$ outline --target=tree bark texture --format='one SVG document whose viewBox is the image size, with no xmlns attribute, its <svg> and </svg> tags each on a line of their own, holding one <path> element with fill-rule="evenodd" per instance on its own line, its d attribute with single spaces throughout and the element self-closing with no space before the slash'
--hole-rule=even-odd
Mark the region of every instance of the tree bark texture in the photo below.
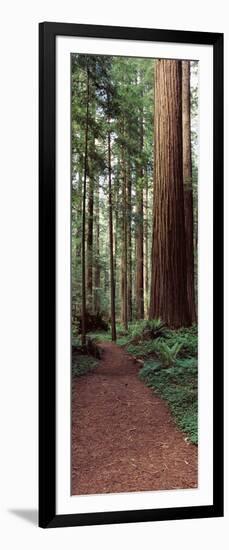
<svg viewBox="0 0 229 550">
<path fill-rule="evenodd" d="M 189 313 L 187 294 L 187 278 L 186 255 L 185 228 L 183 182 L 182 124 L 182 69 L 180 61 L 172 60 L 156 60 L 155 87 L 155 122 L 154 145 L 154 187 L 153 210 L 152 272 L 149 318 L 160 318 L 171 327 L 189 326 L 191 320 Z"/>
<path fill-rule="evenodd" d="M 183 169 L 184 191 L 185 226 L 186 244 L 187 281 L 187 289 L 189 309 L 190 315 L 193 322 L 196 322 L 195 298 L 194 283 L 194 247 L 193 224 L 193 201 L 192 178 L 191 138 L 190 107 L 190 61 L 182 61 L 182 111 L 183 133 Z"/>
</svg>

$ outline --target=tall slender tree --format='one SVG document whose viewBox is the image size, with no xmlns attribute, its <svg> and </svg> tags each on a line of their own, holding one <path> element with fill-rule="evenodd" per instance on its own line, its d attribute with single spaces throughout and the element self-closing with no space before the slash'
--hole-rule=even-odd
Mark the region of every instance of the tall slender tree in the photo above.
<svg viewBox="0 0 229 550">
<path fill-rule="evenodd" d="M 119 211 L 117 207 L 116 206 L 114 213 L 114 256 L 113 260 L 114 264 L 114 269 L 115 289 L 115 293 L 117 296 L 117 291 L 119 283 L 119 271 L 118 267 L 119 253 L 119 245 L 118 247 L 119 239 Z M 120 175 L 119 162 L 119 158 L 118 160 L 116 172 L 116 179 L 114 183 L 114 201 L 115 205 L 119 204 L 119 183 Z"/>
<path fill-rule="evenodd" d="M 137 175 L 136 206 L 137 219 L 136 234 L 136 313 L 137 319 L 144 319 L 144 233 L 143 210 L 143 189 L 144 175 L 143 162 L 141 156 L 143 153 L 144 138 L 143 119 L 143 106 L 141 105 L 140 115 L 139 120 L 140 127 L 139 140 L 139 149 L 140 155 L 137 164 Z"/>
<path fill-rule="evenodd" d="M 85 138 L 84 161 L 83 191 L 82 222 L 82 286 L 82 334 L 81 332 L 82 343 L 83 347 L 86 343 L 86 268 L 85 261 L 86 259 L 85 254 L 86 216 L 86 198 L 88 167 L 88 143 L 89 121 L 89 110 L 90 92 L 89 69 L 87 65 L 86 76 L 86 108 L 85 131 Z"/>
<path fill-rule="evenodd" d="M 93 158 L 93 154 L 92 150 L 93 146 L 93 139 L 91 145 L 89 167 L 90 165 L 90 171 L 88 197 L 88 204 L 87 208 L 88 212 L 87 219 L 87 265 L 86 276 L 87 298 L 87 307 L 88 311 L 92 312 L 93 298 L 93 234 L 94 212 L 94 181 Z"/>
<path fill-rule="evenodd" d="M 128 273 L 127 288 L 128 316 L 128 321 L 132 322 L 132 190 L 131 171 L 130 164 L 128 161 L 127 178 L 127 253 L 128 259 L 127 257 Z"/>
<path fill-rule="evenodd" d="M 100 213 L 99 194 L 99 190 L 98 188 L 95 197 L 95 244 L 94 267 L 94 301 L 93 299 L 94 305 L 94 311 L 96 314 L 100 312 L 100 270 L 101 272 L 100 263 Z"/>
<path fill-rule="evenodd" d="M 108 185 L 109 207 L 109 233 L 110 255 L 110 291 L 111 313 L 111 323 L 112 341 L 116 341 L 116 329 L 115 306 L 115 288 L 114 269 L 113 246 L 113 218 L 112 195 L 112 178 L 111 155 L 111 132 L 110 128 L 111 122 L 111 115 L 110 94 L 107 90 L 107 101 L 108 123 L 108 131 L 107 135 L 108 143 Z"/>
<path fill-rule="evenodd" d="M 153 218 L 152 271 L 150 306 L 149 314 L 151 318 L 162 318 L 170 327 L 178 327 L 190 325 L 190 319 L 187 296 L 187 276 L 183 185 L 182 138 L 182 71 L 181 62 L 176 60 L 156 60 L 155 89 L 154 150 L 154 185 Z"/>
<path fill-rule="evenodd" d="M 182 113 L 183 135 L 183 169 L 184 191 L 185 228 L 186 242 L 187 283 L 187 290 L 189 310 L 191 319 L 194 323 L 196 320 L 195 300 L 194 283 L 194 270 L 193 227 L 193 201 L 192 178 L 192 166 L 191 143 L 190 103 L 190 61 L 182 61 Z"/>
<path fill-rule="evenodd" d="M 121 316 L 124 327 L 127 331 L 128 327 L 128 284 L 127 280 L 128 276 L 127 270 L 128 268 L 128 264 L 127 235 L 127 178 L 126 167 L 125 154 L 123 154 L 123 162 L 122 185 L 122 249 L 121 268 L 122 284 L 121 288 L 122 292 Z"/>
<path fill-rule="evenodd" d="M 144 309 L 146 318 L 148 315 L 148 305 L 149 283 L 149 272 L 148 265 L 149 253 L 148 230 L 148 182 L 147 167 L 145 167 L 145 182 L 144 205 L 144 286 L 144 295 L 145 305 Z"/>
</svg>

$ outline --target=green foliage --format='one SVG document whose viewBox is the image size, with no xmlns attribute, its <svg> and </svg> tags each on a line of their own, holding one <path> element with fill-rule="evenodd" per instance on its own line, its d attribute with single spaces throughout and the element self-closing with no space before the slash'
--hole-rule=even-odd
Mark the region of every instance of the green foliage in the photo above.
<svg viewBox="0 0 229 550">
<path fill-rule="evenodd" d="M 117 344 L 120 346 L 128 346 L 127 351 L 135 356 L 134 350 L 136 350 L 136 355 L 142 356 L 142 350 L 144 349 L 146 355 L 151 352 L 154 346 L 153 341 L 148 341 L 142 342 L 142 347 L 132 344 L 131 343 L 133 339 L 136 335 L 141 335 L 145 321 L 137 321 L 139 322 L 129 324 L 129 328 L 128 332 L 125 331 L 122 324 L 118 323 L 116 324 Z M 99 332 L 89 333 L 88 336 L 97 342 L 107 341 L 111 341 L 111 332 L 110 330 L 107 332 Z"/>
<path fill-rule="evenodd" d="M 121 325 L 117 325 L 116 329 L 117 337 L 117 344 L 121 346 L 123 346 L 127 345 L 130 341 L 131 337 L 129 333 L 125 333 L 122 326 Z M 88 336 L 96 342 L 103 342 L 108 341 L 108 342 L 112 340 L 111 335 L 111 330 L 110 330 L 106 332 L 100 332 L 88 333 Z"/>
<path fill-rule="evenodd" d="M 84 375 L 93 370 L 98 366 L 98 361 L 97 361 L 92 357 L 88 355 L 82 355 L 78 354 L 77 356 L 73 356 L 72 363 L 72 376 L 76 376 L 78 377 Z"/>
<path fill-rule="evenodd" d="M 155 354 L 158 348 L 158 341 L 156 340 L 150 340 L 148 341 L 143 341 L 139 343 L 135 344 L 131 343 L 127 346 L 127 352 L 136 357 L 140 357 L 145 358 L 153 354 Z"/>
<path fill-rule="evenodd" d="M 182 346 L 182 343 L 176 342 L 170 347 L 166 342 L 161 341 L 157 344 L 156 354 L 157 354 L 159 359 L 165 368 L 166 367 L 171 367 L 174 365 Z"/>
<path fill-rule="evenodd" d="M 159 319 L 152 320 L 140 320 L 130 323 L 128 327 L 128 332 L 124 331 L 123 326 L 117 323 L 117 343 L 122 346 L 128 346 L 127 350 L 134 355 L 138 355 L 138 348 L 134 345 L 140 342 L 142 343 L 142 348 L 143 354 L 148 354 L 153 351 L 154 346 L 153 342 L 153 338 L 157 338 L 165 332 L 165 326 L 163 322 Z M 138 356 L 143 355 L 140 352 Z"/>
<path fill-rule="evenodd" d="M 129 342 L 130 340 L 128 335 L 121 335 L 123 336 L 118 336 L 117 339 L 117 344 L 120 346 L 126 346 Z"/>
<path fill-rule="evenodd" d="M 88 335 L 92 340 L 96 342 L 100 342 L 111 341 L 111 333 L 110 331 L 104 332 L 98 332 L 100 331 L 92 333 L 88 333 Z"/>
<path fill-rule="evenodd" d="M 119 345 L 128 345 L 128 350 L 131 354 L 133 349 L 133 355 L 135 355 L 135 348 L 137 352 L 136 344 L 142 343 L 142 348 L 143 352 L 149 353 L 154 350 L 154 344 L 152 344 L 154 338 L 158 338 L 164 334 L 165 334 L 166 330 L 164 323 L 159 319 L 155 319 L 153 320 L 140 320 L 129 323 L 128 332 L 125 332 L 122 325 L 117 324 L 117 333 L 118 341 Z M 139 355 L 143 355 L 140 352 Z"/>
<path fill-rule="evenodd" d="M 155 335 L 162 334 L 164 333 L 165 329 L 165 323 L 159 318 L 160 319 L 155 319 L 144 321 L 145 325 L 144 329 L 150 329 Z"/>
<path fill-rule="evenodd" d="M 197 364 L 197 358 L 184 358 L 180 359 L 176 358 L 173 365 L 167 368 L 163 368 L 164 366 L 160 360 L 149 360 L 144 363 L 144 367 L 140 371 L 139 376 L 148 386 L 152 388 L 163 398 L 168 402 L 177 424 L 181 430 L 187 433 L 190 441 L 197 444 L 198 440 L 198 387 Z"/>
<path fill-rule="evenodd" d="M 176 374 L 181 376 L 186 375 L 186 372 L 188 372 L 190 376 L 196 377 L 197 380 L 198 370 L 198 363 L 197 358 L 193 357 L 188 357 L 190 358 L 186 358 L 178 359 L 176 361 Z"/>
<path fill-rule="evenodd" d="M 81 336 L 79 334 L 75 333 L 73 333 L 72 336 L 72 346 L 75 346 L 80 347 L 81 345 Z"/>
<path fill-rule="evenodd" d="M 162 328 L 162 335 L 156 339 L 146 340 L 140 339 L 135 343 L 130 342 L 127 347 L 127 351 L 134 356 L 143 358 L 145 364 L 139 373 L 140 379 L 144 381 L 148 386 L 152 388 L 163 398 L 168 402 L 176 422 L 180 429 L 186 433 L 191 442 L 197 443 L 198 439 L 198 368 L 197 363 L 198 341 L 197 326 L 193 325 L 192 327 L 173 330 Z M 135 328 L 129 330 L 133 338 L 133 332 L 139 336 L 144 333 L 141 331 L 147 322 L 143 321 L 135 324 Z"/>
<path fill-rule="evenodd" d="M 167 329 L 162 325 L 160 336 L 154 339 L 144 340 L 144 327 L 149 323 L 154 323 L 151 321 L 140 321 L 129 327 L 129 343 L 127 350 L 129 353 L 138 357 L 142 357 L 157 356 L 164 364 L 173 365 L 174 361 L 178 358 L 194 357 L 197 356 L 198 341 L 197 338 L 197 328 L 194 324 L 191 328 L 172 330 Z M 135 336 L 140 338 L 135 342 Z"/>
<path fill-rule="evenodd" d="M 73 317 L 80 313 L 82 294 L 82 268 L 81 264 L 82 226 L 82 209 L 84 185 L 85 135 L 85 121 L 88 106 L 89 125 L 87 154 L 88 178 L 86 189 L 86 204 L 88 204 L 90 184 L 93 178 L 94 203 L 93 218 L 94 229 L 99 224 L 99 247 L 96 243 L 97 239 L 93 239 L 93 267 L 99 267 L 100 273 L 99 281 L 93 289 L 94 299 L 96 295 L 99 307 L 108 317 L 110 313 L 109 246 L 107 236 L 109 215 L 108 206 L 108 172 L 107 141 L 108 129 L 111 134 L 112 154 L 112 199 L 114 214 L 113 219 L 117 241 L 115 252 L 118 267 L 122 249 L 122 209 L 119 205 L 122 200 L 122 193 L 120 182 L 122 175 L 122 165 L 124 158 L 129 171 L 132 187 L 131 204 L 128 215 L 131 233 L 134 238 L 136 227 L 136 195 L 138 187 L 144 189 L 144 182 L 152 179 L 153 126 L 154 65 L 156 60 L 149 59 L 99 55 L 72 54 L 72 208 L 72 287 Z M 121 309 L 121 281 L 117 268 L 116 277 L 116 317 L 119 317 Z M 139 147 L 139 122 L 141 113 L 144 113 L 144 136 L 143 145 Z M 152 198 L 152 189 L 149 185 L 149 205 Z M 139 175 L 140 170 L 144 169 L 145 181 Z M 134 246 L 131 252 L 134 267 Z M 89 107 L 88 104 L 88 79 L 89 81 Z M 135 311 L 135 302 L 133 298 L 133 314 Z"/>
<path fill-rule="evenodd" d="M 182 328 L 178 330 L 168 330 L 166 334 L 166 341 L 171 348 L 175 343 L 179 343 L 181 347 L 180 346 L 179 357 L 188 357 L 197 356 L 198 350 L 198 337 L 197 326 L 193 325 L 192 327 L 188 328 Z"/>
</svg>

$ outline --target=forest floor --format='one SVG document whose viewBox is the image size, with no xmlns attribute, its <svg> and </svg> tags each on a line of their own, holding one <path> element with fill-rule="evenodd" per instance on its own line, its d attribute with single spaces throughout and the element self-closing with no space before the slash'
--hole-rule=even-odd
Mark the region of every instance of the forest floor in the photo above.
<svg viewBox="0 0 229 550">
<path fill-rule="evenodd" d="M 86 376 L 72 378 L 72 494 L 91 494 L 159 490 L 197 487 L 198 479 L 198 450 L 176 426 L 167 404 L 138 378 L 139 364 L 116 344 L 109 342 L 99 343 L 102 354 L 98 367 Z"/>
</svg>

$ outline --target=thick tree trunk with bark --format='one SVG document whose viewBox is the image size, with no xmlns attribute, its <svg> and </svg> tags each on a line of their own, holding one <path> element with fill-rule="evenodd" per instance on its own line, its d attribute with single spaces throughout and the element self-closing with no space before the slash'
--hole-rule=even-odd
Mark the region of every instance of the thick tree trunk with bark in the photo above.
<svg viewBox="0 0 229 550">
<path fill-rule="evenodd" d="M 183 132 L 183 168 L 184 190 L 185 227 L 186 243 L 187 282 L 187 289 L 189 309 L 190 315 L 193 322 L 196 321 L 195 296 L 194 287 L 194 246 L 193 223 L 193 201 L 192 178 L 191 138 L 190 107 L 190 61 L 182 61 L 182 110 Z"/>
<path fill-rule="evenodd" d="M 152 257 L 152 274 L 149 318 L 160 318 L 171 327 L 188 326 L 191 322 L 188 305 L 187 294 L 187 277 L 185 231 L 183 181 L 182 127 L 182 69 L 180 61 L 170 60 L 156 60 L 155 89 L 154 172 L 153 228 Z"/>
</svg>

